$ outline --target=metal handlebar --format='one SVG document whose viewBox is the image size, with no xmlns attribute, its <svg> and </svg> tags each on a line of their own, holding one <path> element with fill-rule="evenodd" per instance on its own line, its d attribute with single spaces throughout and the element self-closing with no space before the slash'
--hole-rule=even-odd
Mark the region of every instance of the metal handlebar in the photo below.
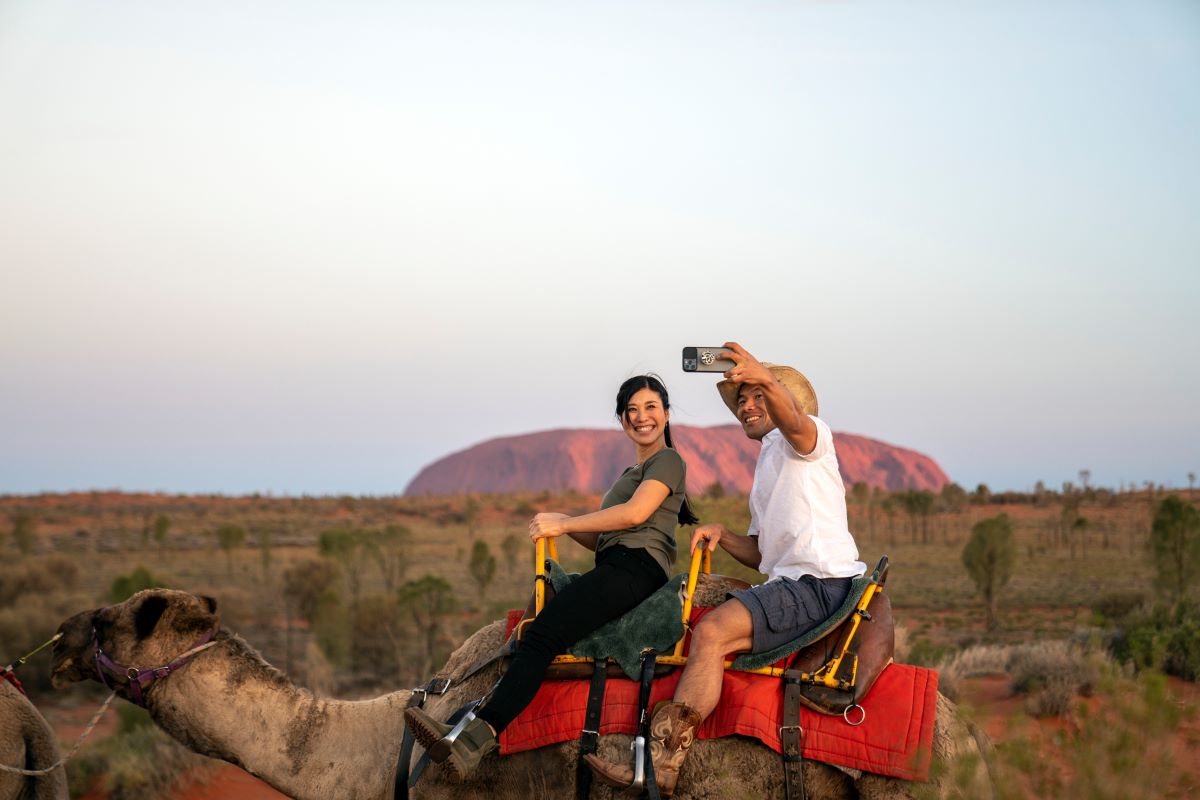
<svg viewBox="0 0 1200 800">
<path fill-rule="evenodd" d="M 538 538 L 535 543 L 535 584 L 534 588 L 535 600 L 534 616 L 540 614 L 545 604 L 545 586 L 548 579 L 546 570 L 547 558 L 557 560 L 557 549 L 555 540 L 551 538 Z"/>
<path fill-rule="evenodd" d="M 682 656 L 683 647 L 694 599 L 695 591 L 701 569 L 704 574 L 711 574 L 711 552 L 708 546 L 709 543 L 705 539 L 693 553 L 691 561 L 682 612 L 682 620 L 685 630 L 685 634 L 676 644 L 674 652 L 675 657 Z"/>
</svg>

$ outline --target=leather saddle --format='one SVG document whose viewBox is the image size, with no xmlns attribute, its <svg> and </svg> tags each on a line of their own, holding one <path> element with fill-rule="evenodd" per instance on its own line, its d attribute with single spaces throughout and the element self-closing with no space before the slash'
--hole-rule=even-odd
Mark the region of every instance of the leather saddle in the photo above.
<svg viewBox="0 0 1200 800">
<path fill-rule="evenodd" d="M 882 590 L 888 571 L 888 559 L 884 556 L 848 613 L 819 639 L 802 647 L 794 656 L 785 672 L 785 676 L 799 681 L 800 703 L 820 713 L 843 715 L 868 692 L 882 672 L 893 660 L 895 643 L 893 615 L 889 596 Z"/>
</svg>

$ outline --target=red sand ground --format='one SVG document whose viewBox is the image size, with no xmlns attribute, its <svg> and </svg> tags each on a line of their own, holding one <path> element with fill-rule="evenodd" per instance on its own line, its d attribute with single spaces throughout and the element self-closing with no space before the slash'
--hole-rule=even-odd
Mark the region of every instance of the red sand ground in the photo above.
<svg viewBox="0 0 1200 800">
<path fill-rule="evenodd" d="M 237 767 L 229 764 L 220 764 L 205 772 L 196 780 L 185 783 L 167 800 L 287 800 L 286 796 Z"/>
<path fill-rule="evenodd" d="M 1058 735 L 1074 731 L 1071 719 L 1059 717 L 1039 719 L 1025 713 L 1026 697 L 1013 694 L 1010 689 L 1011 681 L 1009 675 L 991 675 L 965 679 L 962 689 L 962 702 L 974 709 L 978 722 L 993 742 L 1001 742 L 1020 736 L 1037 743 L 1044 758 L 1060 759 Z M 1174 765 L 1180 772 L 1179 781 L 1173 792 L 1164 794 L 1163 797 L 1200 797 L 1200 712 L 1182 722 L 1174 739 Z M 1200 709 L 1200 685 L 1169 677 L 1167 684 L 1181 706 Z M 1085 702 L 1093 715 L 1103 712 L 1099 698 L 1077 698 L 1076 702 Z"/>
</svg>

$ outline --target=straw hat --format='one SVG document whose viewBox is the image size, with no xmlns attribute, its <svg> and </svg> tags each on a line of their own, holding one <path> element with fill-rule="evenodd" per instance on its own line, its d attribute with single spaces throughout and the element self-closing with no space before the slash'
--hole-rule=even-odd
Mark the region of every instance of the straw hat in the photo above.
<svg viewBox="0 0 1200 800">
<path fill-rule="evenodd" d="M 789 393 L 793 396 L 801 410 L 806 414 L 814 416 L 818 415 L 818 400 L 812 385 L 803 374 L 791 367 L 763 362 L 763 364 Z M 728 380 L 722 380 L 717 384 L 717 388 L 725 404 L 736 417 L 738 392 L 743 384 Z"/>
</svg>

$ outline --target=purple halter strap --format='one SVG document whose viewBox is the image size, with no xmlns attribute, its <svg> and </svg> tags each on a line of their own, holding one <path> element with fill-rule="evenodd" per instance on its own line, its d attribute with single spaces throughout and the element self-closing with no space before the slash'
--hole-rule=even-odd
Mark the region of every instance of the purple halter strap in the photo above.
<svg viewBox="0 0 1200 800">
<path fill-rule="evenodd" d="M 200 652 L 212 645 L 215 629 L 204 634 L 185 652 L 167 664 L 159 667 L 147 668 L 126 667 L 110 658 L 101 648 L 96 630 L 93 625 L 93 643 L 97 673 L 101 681 L 107 688 L 115 690 L 119 685 L 111 685 L 108 679 L 126 678 L 132 702 L 141 707 L 146 708 L 145 693 L 153 682 L 163 678 L 186 665 Z"/>
</svg>

